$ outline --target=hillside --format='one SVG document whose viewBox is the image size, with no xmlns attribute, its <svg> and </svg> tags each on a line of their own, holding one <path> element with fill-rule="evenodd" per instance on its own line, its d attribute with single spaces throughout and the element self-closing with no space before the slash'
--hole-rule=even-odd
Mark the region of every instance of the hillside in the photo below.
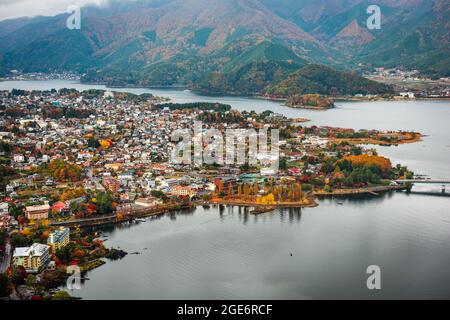
<svg viewBox="0 0 450 320">
<path fill-rule="evenodd" d="M 334 101 L 332 98 L 326 97 L 316 94 L 308 94 L 304 95 L 298 95 L 290 96 L 287 100 L 285 105 L 295 108 L 314 109 L 318 110 L 329 109 L 334 107 Z"/>
<path fill-rule="evenodd" d="M 152 65 L 167 62 L 173 64 L 182 63 L 181 69 L 188 68 L 198 58 L 209 60 L 213 56 L 228 45 L 238 42 L 248 42 L 248 45 L 254 45 L 269 39 L 289 47 L 294 47 L 297 54 L 304 55 L 313 60 L 327 59 L 326 50 L 314 38 L 297 26 L 279 17 L 255 0 L 174 0 L 157 7 L 151 6 L 152 1 L 137 1 L 124 6 L 120 12 L 111 5 L 99 13 L 99 9 L 87 8 L 81 30 L 69 30 L 64 27 L 67 15 L 63 14 L 55 17 L 28 22 L 22 27 L 13 28 L 8 24 L 9 33 L 3 29 L 0 34 L 5 34 L 0 40 L 0 51 L 5 54 L 4 64 L 9 68 L 15 68 L 27 71 L 44 71 L 49 69 L 68 68 L 83 71 L 91 69 L 118 73 L 133 72 L 145 68 L 152 70 Z"/>
<path fill-rule="evenodd" d="M 317 93 L 327 95 L 381 94 L 391 93 L 393 88 L 356 75 L 339 71 L 322 65 L 310 64 L 302 59 L 293 57 L 291 53 L 285 48 L 271 44 L 264 43 L 264 51 L 259 48 L 255 51 L 266 54 L 261 54 L 248 60 L 242 59 L 246 64 L 237 64 L 234 68 L 224 69 L 220 72 L 210 73 L 192 83 L 192 89 L 203 94 L 219 94 L 254 95 L 266 95 L 278 97 L 286 97 L 297 95 Z M 270 52 L 277 52 L 277 54 L 267 54 Z"/>
<path fill-rule="evenodd" d="M 207 94 L 224 94 L 222 93 L 250 95 L 260 94 L 265 91 L 268 86 L 275 82 L 283 80 L 290 74 L 296 71 L 302 66 L 306 65 L 307 61 L 299 57 L 285 47 L 267 42 L 265 42 L 247 51 L 225 64 L 219 71 L 205 74 L 196 81 L 192 83 L 192 89 L 199 92 Z"/>
<path fill-rule="evenodd" d="M 360 64 L 367 66 L 402 67 L 419 70 L 426 74 L 437 76 L 450 76 L 450 47 L 449 43 L 450 25 L 450 2 L 446 0 L 324 0 L 311 1 L 307 0 L 260 0 L 268 7 L 282 17 L 295 23 L 308 32 L 323 44 L 335 49 L 345 57 L 335 63 L 348 68 L 354 68 Z M 366 12 L 367 7 L 374 4 L 380 5 L 382 16 L 382 30 L 370 30 L 365 27 L 368 16 Z"/>
<path fill-rule="evenodd" d="M 435 1 L 424 1 L 413 10 L 404 10 L 397 15 L 390 18 L 389 23 L 386 27 L 386 31 L 380 34 L 361 51 L 356 56 L 355 60 L 373 65 L 380 65 L 388 67 L 397 66 L 403 66 L 411 69 L 416 68 L 427 74 L 434 76 L 450 76 L 450 40 L 449 36 L 450 32 L 450 2 L 443 0 L 437 0 Z"/>
<path fill-rule="evenodd" d="M 381 66 L 415 68 L 434 76 L 450 75 L 449 17 L 450 11 L 448 0 L 271 0 L 136 0 L 132 1 L 110 0 L 109 5 L 83 8 L 82 30 L 67 30 L 66 25 L 67 13 L 51 17 L 22 18 L 0 22 L 0 70 L 17 69 L 26 72 L 64 70 L 86 74 L 83 80 L 89 82 L 100 82 L 115 86 L 133 85 L 152 86 L 190 85 L 201 91 L 210 84 L 210 92 L 258 92 L 286 90 L 274 88 L 287 76 L 308 64 L 321 64 L 342 69 L 368 69 Z M 369 3 L 382 6 L 382 30 L 368 30 L 366 26 L 367 15 L 366 10 Z M 330 85 L 313 82 L 308 88 L 318 87 L 325 92 Z M 341 86 L 344 92 L 353 86 Z M 344 76 L 340 81 L 353 81 Z"/>
<path fill-rule="evenodd" d="M 351 73 L 340 72 L 325 66 L 311 64 L 304 67 L 289 76 L 285 79 L 272 85 L 266 90 L 266 94 L 281 97 L 287 97 L 295 95 L 312 94 L 316 93 L 324 95 L 336 96 L 343 95 L 368 94 L 387 94 L 392 93 L 392 88 L 386 85 L 376 82 L 370 80 Z"/>
</svg>

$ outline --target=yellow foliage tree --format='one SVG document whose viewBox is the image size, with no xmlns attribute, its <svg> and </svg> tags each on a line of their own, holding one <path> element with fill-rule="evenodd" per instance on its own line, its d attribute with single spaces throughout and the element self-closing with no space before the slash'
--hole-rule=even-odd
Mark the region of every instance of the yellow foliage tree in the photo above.
<svg viewBox="0 0 450 320">
<path fill-rule="evenodd" d="M 387 158 L 380 156 L 371 155 L 363 154 L 364 155 L 350 156 L 344 157 L 343 161 L 344 160 L 347 160 L 351 162 L 354 167 L 375 166 L 379 167 L 379 168 L 382 172 L 386 172 L 392 169 L 392 165 L 390 160 Z"/>
</svg>

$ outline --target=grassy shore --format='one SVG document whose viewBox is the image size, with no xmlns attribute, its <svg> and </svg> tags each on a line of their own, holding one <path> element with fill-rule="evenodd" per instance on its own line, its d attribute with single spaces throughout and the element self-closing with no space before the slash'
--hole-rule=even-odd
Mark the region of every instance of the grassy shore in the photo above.
<svg viewBox="0 0 450 320">
<path fill-rule="evenodd" d="M 273 204 L 261 204 L 254 202 L 250 202 L 234 200 L 212 199 L 209 204 L 215 204 L 228 205 L 245 207 L 266 208 L 274 207 L 277 208 L 305 208 L 309 207 L 310 208 L 316 207 L 319 205 L 312 199 L 308 199 L 308 203 L 294 202 L 281 202 Z"/>
<path fill-rule="evenodd" d="M 330 139 L 330 143 L 331 142 L 338 144 L 345 142 L 354 145 L 361 145 L 359 144 L 368 145 L 375 145 L 388 146 L 406 144 L 414 143 L 422 141 L 424 135 L 418 133 L 414 133 L 409 132 L 405 133 L 397 133 L 404 139 L 397 141 L 392 142 L 371 138 L 338 138 Z"/>
<path fill-rule="evenodd" d="M 320 197 L 343 196 L 355 195 L 362 194 L 376 194 L 384 192 L 400 190 L 407 190 L 409 187 L 402 185 L 394 186 L 380 186 L 363 188 L 353 189 L 338 189 L 327 192 L 322 190 L 313 192 L 314 195 Z"/>
</svg>

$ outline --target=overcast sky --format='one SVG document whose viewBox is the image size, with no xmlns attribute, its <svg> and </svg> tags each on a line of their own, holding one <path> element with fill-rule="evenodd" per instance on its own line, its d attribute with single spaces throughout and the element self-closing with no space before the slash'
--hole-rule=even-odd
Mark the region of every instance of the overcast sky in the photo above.
<svg viewBox="0 0 450 320">
<path fill-rule="evenodd" d="M 109 0 L 0 0 L 0 20 L 28 16 L 45 15 L 49 16 L 65 12 L 69 6 L 74 4 L 81 6 L 88 4 L 95 4 L 99 5 L 104 4 Z"/>
</svg>

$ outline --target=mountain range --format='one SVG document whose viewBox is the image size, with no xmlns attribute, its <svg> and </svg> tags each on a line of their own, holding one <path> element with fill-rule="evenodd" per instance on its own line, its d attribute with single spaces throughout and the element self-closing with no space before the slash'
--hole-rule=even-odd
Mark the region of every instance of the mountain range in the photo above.
<svg viewBox="0 0 450 320">
<path fill-rule="evenodd" d="M 135 85 L 146 86 L 188 85 L 197 90 L 212 93 L 246 93 L 251 94 L 292 92 L 285 87 L 297 82 L 294 87 L 303 92 L 318 90 L 326 95 L 335 92 L 346 94 L 353 92 L 370 93 L 385 93 L 392 89 L 357 76 L 355 72 L 341 72 L 345 70 L 359 71 L 375 67 L 395 67 L 415 68 L 430 76 L 450 76 L 449 40 L 450 28 L 450 4 L 448 0 L 273 0 L 111 0 L 107 6 L 82 8 L 81 30 L 70 30 L 66 28 L 67 13 L 51 17 L 22 18 L 0 21 L 0 74 L 12 69 L 18 69 L 25 72 L 59 70 L 77 71 L 85 74 L 83 81 L 106 83 L 113 86 Z M 382 26 L 380 30 L 370 30 L 366 27 L 367 7 L 373 4 L 379 5 L 382 13 Z M 299 79 L 305 83 L 301 89 L 298 85 Z M 332 87 L 329 83 L 329 79 L 337 81 Z"/>
</svg>

